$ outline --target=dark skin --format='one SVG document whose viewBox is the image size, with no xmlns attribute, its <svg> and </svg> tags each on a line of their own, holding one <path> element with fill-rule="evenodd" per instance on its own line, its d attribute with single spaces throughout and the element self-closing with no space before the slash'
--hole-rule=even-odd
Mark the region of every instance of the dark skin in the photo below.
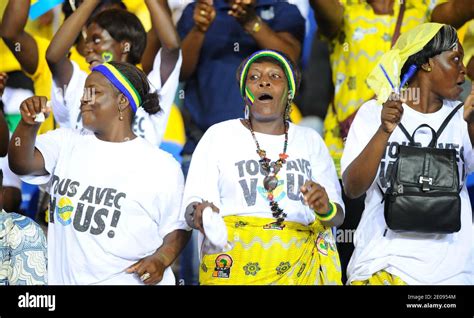
<svg viewBox="0 0 474 318">
<path fill-rule="evenodd" d="M 130 107 L 128 99 L 122 94 L 101 74 L 93 71 L 87 78 L 85 86 L 86 90 L 94 90 L 95 94 L 94 100 L 89 98 L 90 94 L 85 94 L 81 100 L 81 112 L 84 126 L 95 133 L 98 138 L 105 141 L 117 142 L 121 142 L 133 139 L 136 137 L 131 128 L 133 114 Z M 152 254 L 140 260 L 126 270 L 129 273 L 135 273 L 140 277 L 146 272 L 152 275 L 143 282 L 148 285 L 152 285 L 156 284 L 162 280 L 164 271 L 175 260 L 190 238 L 190 233 L 182 230 L 176 230 L 167 235 L 164 239 L 163 245 Z M 123 120 L 118 119 L 122 112 Z M 111 122 L 115 125 L 107 124 Z M 110 118 L 116 119 L 111 121 Z"/>
<path fill-rule="evenodd" d="M 100 73 L 94 72 L 87 77 L 85 93 L 81 101 L 81 110 L 83 117 L 84 126 L 94 132 L 98 139 L 110 142 L 123 142 L 136 138 L 131 129 L 132 115 L 128 99 L 122 94 Z M 22 117 L 12 137 L 12 141 L 9 148 L 9 162 L 11 170 L 19 175 L 45 175 L 49 173 L 45 170 L 44 160 L 41 154 L 34 146 L 37 131 L 39 127 L 40 123 L 35 122 L 35 118 L 38 113 L 43 112 L 47 118 L 51 110 L 47 106 L 47 101 L 46 97 L 34 96 L 25 100 L 20 106 L 20 112 Z M 122 111 L 124 119 L 119 121 L 120 111 Z M 20 144 L 13 142 L 13 140 L 21 140 Z M 95 98 L 88 98 L 92 96 Z"/>
<path fill-rule="evenodd" d="M 20 208 L 22 200 L 21 194 L 21 190 L 15 187 L 3 187 L 4 203 L 4 210 L 8 212 L 14 212 L 18 213 L 20 210 Z"/>
<path fill-rule="evenodd" d="M 380 127 L 361 153 L 348 167 L 343 175 L 344 190 L 349 198 L 357 198 L 366 192 L 374 180 L 381 160 L 386 149 L 387 143 L 392 133 L 401 121 L 403 114 L 403 102 L 416 111 L 423 113 L 434 113 L 442 107 L 444 99 L 457 99 L 462 91 L 461 84 L 465 81 L 466 69 L 462 61 L 464 52 L 462 47 L 459 43 L 455 50 L 443 52 L 435 57 L 429 59 L 428 63 L 424 64 L 409 84 L 409 88 L 420 88 L 420 94 L 419 104 L 412 100 L 403 101 L 389 100 L 383 104 Z M 468 124 L 468 129 L 471 143 L 474 147 L 474 86 L 465 102 L 464 113 L 464 118 Z"/>
<path fill-rule="evenodd" d="M 89 69 L 92 70 L 92 68 L 103 63 L 104 59 L 102 55 L 103 52 L 107 52 L 111 54 L 111 61 L 117 60 L 121 62 L 127 62 L 128 54 L 121 54 L 124 50 L 122 43 L 115 41 L 107 30 L 103 29 L 99 25 L 95 23 L 91 23 L 87 29 L 87 38 L 84 51 L 85 53 L 86 60 L 89 64 Z"/>
<path fill-rule="evenodd" d="M 7 154 L 9 139 L 9 130 L 2 110 L 0 110 L 0 157 L 5 157 Z M 6 84 L 7 79 L 8 77 L 6 73 L 0 73 L 0 99 L 3 94 Z"/>
<path fill-rule="evenodd" d="M 12 137 L 9 147 L 9 165 L 11 170 L 18 175 L 32 175 L 39 176 L 49 174 L 45 169 L 44 159 L 40 152 L 36 149 L 34 145 L 37 133 L 40 126 L 40 123 L 35 122 L 35 116 L 42 111 L 47 118 L 52 110 L 47 107 L 47 98 L 43 96 L 34 96 L 24 100 L 20 106 L 21 119 Z"/>
<path fill-rule="evenodd" d="M 101 74 L 93 71 L 86 80 L 84 96 L 81 100 L 81 110 L 84 126 L 93 131 L 98 139 L 109 142 L 125 142 L 135 138 L 131 127 L 133 116 L 128 99 L 121 93 Z M 46 106 L 47 101 L 45 97 L 34 96 L 24 101 L 20 107 L 22 118 L 13 136 L 13 140 L 22 140 L 20 144 L 10 143 L 10 152 L 9 163 L 13 172 L 22 175 L 28 174 L 35 175 L 42 175 L 49 174 L 46 170 L 43 156 L 35 147 L 36 132 L 39 126 L 33 119 L 42 110 L 48 117 L 50 110 Z M 148 285 L 156 284 L 162 280 L 164 271 L 174 261 L 190 238 L 190 232 L 179 230 L 175 230 L 165 237 L 162 245 L 152 254 L 142 259 L 127 269 L 127 273 L 135 273 L 140 276 L 147 271 L 151 276 L 143 282 Z M 119 119 L 121 113 L 124 119 Z"/>
<path fill-rule="evenodd" d="M 0 25 L 0 34 L 11 51 L 15 56 L 21 65 L 24 71 L 30 74 L 34 74 L 36 72 L 40 58 L 36 41 L 29 33 L 25 31 L 25 27 L 28 20 L 28 15 L 31 1 L 27 0 L 17 0 L 13 1 L 9 1 L 4 13 L 2 22 Z M 50 11 L 39 18 L 43 20 L 51 16 L 54 12 Z M 115 5 L 105 6 L 103 9 L 114 7 Z M 78 48 L 78 52 L 82 53 L 82 49 Z"/>
<path fill-rule="evenodd" d="M 18 60 L 24 71 L 30 74 L 34 74 L 36 72 L 38 65 L 39 57 L 37 44 L 34 38 L 24 30 L 27 22 L 30 5 L 30 0 L 13 0 L 8 2 L 7 6 L 5 10 L 0 28 L 0 34 L 8 47 Z"/>
<path fill-rule="evenodd" d="M 86 34 L 86 31 L 80 33 L 80 36 L 76 44 L 76 48 L 78 52 L 81 56 L 85 57 L 86 52 L 85 54 L 86 36 L 83 35 Z M 122 9 L 119 4 L 109 4 L 105 5 L 99 5 L 98 9 L 97 9 L 95 14 L 97 14 L 105 10 L 112 9 Z"/>
<path fill-rule="evenodd" d="M 163 72 L 162 83 L 164 83 L 163 78 L 166 78 L 170 75 L 179 56 L 180 39 L 171 17 L 172 15 L 167 0 L 153 0 L 149 1 L 146 1 L 151 17 L 152 29 L 147 34 L 147 44 L 141 60 L 141 63 L 144 71 L 147 75 L 152 70 L 155 57 L 161 47 L 166 51 L 162 58 L 164 58 L 162 65 L 162 68 L 167 67 Z"/>
<path fill-rule="evenodd" d="M 256 0 L 233 0 L 229 1 L 232 7 L 228 12 L 229 15 L 234 17 L 241 25 L 244 31 L 251 35 L 256 42 L 259 48 L 263 48 L 277 50 L 282 52 L 289 56 L 293 61 L 297 61 L 301 52 L 301 43 L 291 34 L 287 32 L 275 32 L 263 21 L 257 15 L 254 8 Z M 183 50 L 183 64 L 180 77 L 181 80 L 187 80 L 195 72 L 206 33 L 216 17 L 216 11 L 212 4 L 209 0 L 198 0 L 193 15 L 195 26 L 186 36 L 183 40 L 182 46 Z M 257 32 L 252 31 L 254 24 L 258 21 L 262 28 Z"/>
<path fill-rule="evenodd" d="M 467 68 L 467 73 L 468 77 L 472 80 L 474 80 L 474 58 L 471 58 L 466 66 Z"/>
<path fill-rule="evenodd" d="M 277 135 L 282 135 L 285 131 L 284 119 L 286 106 L 288 101 L 288 82 L 285 74 L 281 67 L 275 64 L 268 62 L 259 63 L 255 62 L 251 66 L 248 73 L 246 84 L 255 97 L 254 103 L 250 108 L 250 120 L 254 131 L 266 134 Z M 308 179 L 300 189 L 306 205 L 321 214 L 327 214 L 330 209 L 329 198 L 324 187 L 317 183 Z M 205 208 L 209 206 L 214 212 L 218 213 L 219 209 L 211 202 L 204 201 L 203 203 L 195 202 L 190 204 L 195 208 L 194 217 L 194 226 L 204 234 L 202 219 L 202 213 Z M 336 203 L 337 208 L 337 212 L 334 218 L 326 222 L 320 222 L 325 226 L 332 227 L 342 224 L 344 217 L 343 209 Z M 249 124 L 246 120 L 242 120 L 242 124 L 250 130 Z M 262 99 L 263 96 L 271 96 L 271 99 L 265 98 Z"/>
<path fill-rule="evenodd" d="M 3 203 L 3 206 L 6 211 L 13 212 L 18 212 L 21 204 L 21 193 L 20 189 L 13 187 L 4 187 L 2 191 L 0 188 L 0 194 L 3 192 L 6 199 Z M 0 156 L 3 157 L 7 155 L 9 139 L 9 130 L 2 110 L 0 110 Z M 8 77 L 6 73 L 0 72 L 0 99 L 3 94 L 6 84 Z"/>
<path fill-rule="evenodd" d="M 3 175 L 4 174 L 0 173 L 0 211 L 4 210 L 3 209 Z"/>
<path fill-rule="evenodd" d="M 86 79 L 84 94 L 81 100 L 81 104 L 80 108 L 84 127 L 94 132 L 98 139 L 110 142 L 122 142 L 135 139 L 136 135 L 132 132 L 131 124 L 134 116 L 127 98 L 115 88 L 105 76 L 98 72 L 92 72 Z M 118 119 L 122 114 L 123 120 Z"/>
<path fill-rule="evenodd" d="M 7 73 L 3 72 L 0 72 L 0 98 L 1 98 L 4 92 L 6 85 L 7 79 L 8 81 L 8 77 Z"/>
<path fill-rule="evenodd" d="M 52 39 L 46 53 L 46 59 L 53 76 L 54 81 L 58 87 L 63 87 L 68 84 L 72 76 L 73 68 L 72 64 L 67 55 L 70 49 L 74 44 L 75 40 L 82 30 L 82 27 L 86 24 L 87 20 L 101 0 L 89 0 L 83 2 L 69 18 L 65 20 Z"/>
<path fill-rule="evenodd" d="M 11 206 L 13 200 L 8 198 L 13 194 L 11 193 L 10 189 L 14 189 L 18 190 L 18 189 L 10 187 L 3 188 L 3 175 L 4 174 L 0 173 L 0 213 L 3 209 L 7 212 L 17 212 L 20 210 L 18 209 L 12 209 Z M 21 191 L 20 193 L 20 200 L 21 198 Z M 5 196 L 6 200 L 4 202 L 4 198 Z"/>
<path fill-rule="evenodd" d="M 431 18 L 432 22 L 435 22 L 452 25 L 456 28 L 462 27 L 465 23 L 474 18 L 474 3 L 470 0 L 449 0 L 451 1 L 437 5 L 434 9 L 432 13 Z"/>
<path fill-rule="evenodd" d="M 0 212 L 3 210 L 7 212 L 19 212 L 19 208 L 21 201 L 21 193 L 18 188 L 8 187 L 3 187 L 3 174 L 0 173 Z M 19 199 L 20 201 L 18 203 L 18 196 L 19 194 Z"/>
<path fill-rule="evenodd" d="M 192 231 L 176 230 L 165 236 L 162 245 L 153 254 L 138 261 L 127 269 L 127 273 L 136 273 L 139 277 L 148 272 L 151 276 L 143 282 L 147 285 L 153 285 L 159 283 L 163 277 L 164 270 L 171 265 L 178 256 L 191 237 Z"/>
<path fill-rule="evenodd" d="M 68 84 L 72 76 L 73 69 L 72 64 L 67 55 L 74 42 L 94 10 L 100 2 L 99 0 L 85 0 L 79 7 L 61 26 L 53 38 L 49 46 L 46 54 L 46 58 L 56 84 L 61 87 Z M 179 57 L 180 41 L 169 14 L 169 10 L 165 5 L 163 0 L 145 0 L 152 19 L 153 33 L 157 35 L 159 39 L 159 46 L 155 41 L 155 48 L 148 52 L 148 56 L 153 56 L 153 61 L 159 47 L 163 45 L 161 69 L 160 68 L 161 82 L 164 84 L 169 77 Z M 117 41 L 110 36 L 109 32 L 101 28 L 96 24 L 92 23 L 87 28 L 87 35 L 85 51 L 86 60 L 91 64 L 91 68 L 97 64 L 107 61 L 114 61 L 129 62 L 130 41 Z M 104 51 L 111 59 L 106 60 L 103 55 Z M 147 63 L 148 67 L 154 63 L 148 61 Z M 155 54 L 150 53 L 155 50 Z"/>
</svg>

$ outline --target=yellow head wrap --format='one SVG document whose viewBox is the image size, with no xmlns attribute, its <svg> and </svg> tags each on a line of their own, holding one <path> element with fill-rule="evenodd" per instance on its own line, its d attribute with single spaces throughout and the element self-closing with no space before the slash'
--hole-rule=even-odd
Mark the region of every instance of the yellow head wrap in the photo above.
<svg viewBox="0 0 474 318">
<path fill-rule="evenodd" d="M 437 34 L 444 24 L 434 23 L 426 23 L 420 25 L 401 35 L 392 49 L 384 54 L 380 59 L 377 65 L 369 75 L 367 79 L 367 83 L 377 95 L 377 101 L 381 104 L 387 101 L 391 93 L 399 88 L 400 84 L 400 75 L 402 68 L 409 57 L 414 54 L 420 52 L 427 43 Z M 387 72 L 387 77 L 383 72 L 382 67 Z"/>
</svg>

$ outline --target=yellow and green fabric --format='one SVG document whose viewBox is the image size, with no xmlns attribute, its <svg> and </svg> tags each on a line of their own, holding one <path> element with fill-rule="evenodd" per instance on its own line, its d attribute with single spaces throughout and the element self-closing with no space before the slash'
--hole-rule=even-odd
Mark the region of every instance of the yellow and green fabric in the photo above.
<svg viewBox="0 0 474 318">
<path fill-rule="evenodd" d="M 34 36 L 38 49 L 38 66 L 34 74 L 24 73 L 32 79 L 36 96 L 45 96 L 50 99 L 52 83 L 52 76 L 46 61 L 45 55 L 49 42 L 48 40 Z M 0 43 L 0 72 L 8 72 L 21 70 L 21 66 L 13 54 L 2 40 Z M 54 128 L 54 121 L 53 116 L 49 116 L 41 126 L 39 132 L 40 135 Z M 21 117 L 19 113 L 17 114 L 8 114 L 9 122 L 13 123 L 15 128 Z"/>
<path fill-rule="evenodd" d="M 136 15 L 142 23 L 146 31 L 150 30 L 152 26 L 151 24 L 151 20 L 148 8 L 147 7 L 144 0 L 123 0 L 123 2 L 126 6 L 128 11 L 129 11 Z"/>
<path fill-rule="evenodd" d="M 12 52 L 9 49 L 3 40 L 3 39 L 0 38 L 0 72 L 7 72 L 5 73 L 16 71 L 20 71 L 21 67 L 19 63 L 16 59 Z"/>
<path fill-rule="evenodd" d="M 26 73 L 26 75 L 32 79 L 36 96 L 46 96 L 49 100 L 51 99 L 52 81 L 52 74 L 47 64 L 46 57 L 46 52 L 50 42 L 49 40 L 38 36 L 33 36 L 37 44 L 38 50 L 38 64 L 35 74 L 30 74 Z M 41 125 L 38 133 L 41 134 L 45 133 L 56 128 L 52 112 L 50 115 Z"/>
<path fill-rule="evenodd" d="M 299 223 L 285 221 L 281 226 L 277 226 L 274 219 L 254 217 L 236 216 L 225 216 L 224 221 L 228 231 L 228 240 L 232 246 L 232 250 L 221 253 L 203 255 L 200 267 L 200 285 L 341 285 L 341 270 L 339 257 L 331 228 L 323 227 L 318 220 L 307 227 Z"/>
<path fill-rule="evenodd" d="M 186 137 L 184 123 L 181 113 L 177 105 L 173 103 L 170 110 L 170 113 L 163 138 L 163 139 L 160 145 L 160 148 L 172 154 L 175 159 L 179 162 L 182 162 L 181 153 L 183 148 L 186 141 Z"/>
<path fill-rule="evenodd" d="M 472 20 L 465 24 L 466 25 L 462 28 L 465 30 L 465 33 L 462 44 L 464 49 L 464 58 L 463 62 L 465 66 L 467 66 L 469 62 L 474 56 L 474 20 Z M 458 34 L 459 36 L 459 31 Z"/>
<path fill-rule="evenodd" d="M 339 33 L 330 43 L 330 60 L 332 68 L 332 78 L 335 88 L 333 104 L 334 108 L 330 104 L 324 124 L 324 138 L 335 164 L 339 175 L 340 173 L 340 160 L 344 146 L 339 131 L 339 122 L 343 121 L 356 111 L 363 103 L 373 97 L 374 93 L 367 85 L 366 80 L 369 73 L 374 67 L 381 56 L 390 49 L 401 1 L 394 1 L 394 15 L 376 15 L 371 6 L 364 1 L 345 0 L 340 2 L 344 5 L 344 15 L 343 24 Z M 435 4 L 446 1 L 416 0 L 407 0 L 403 22 L 401 28 L 401 34 L 424 22 L 428 22 Z"/>
<path fill-rule="evenodd" d="M 404 281 L 397 276 L 391 274 L 383 270 L 373 274 L 369 279 L 361 281 L 355 281 L 351 282 L 351 285 L 361 286 L 364 285 L 408 285 Z"/>
</svg>

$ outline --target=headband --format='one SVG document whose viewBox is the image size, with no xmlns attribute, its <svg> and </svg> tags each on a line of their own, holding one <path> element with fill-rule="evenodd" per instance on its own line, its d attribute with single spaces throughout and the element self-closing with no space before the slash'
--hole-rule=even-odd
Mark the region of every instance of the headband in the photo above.
<svg viewBox="0 0 474 318">
<path fill-rule="evenodd" d="M 142 102 L 140 96 L 134 86 L 130 82 L 127 77 L 123 75 L 120 71 L 111 64 L 107 63 L 102 64 L 97 66 L 92 69 L 93 73 L 95 71 L 100 73 L 106 77 L 118 90 L 128 98 L 131 107 L 134 113 L 136 112 L 138 107 L 140 107 Z"/>
<path fill-rule="evenodd" d="M 292 99 L 296 92 L 296 84 L 295 79 L 294 72 L 289 61 L 281 54 L 275 51 L 271 50 L 262 50 L 256 52 L 249 57 L 246 62 L 242 69 L 240 76 L 240 90 L 241 94 L 249 105 L 253 105 L 255 98 L 248 87 L 245 84 L 247 75 L 251 65 L 258 59 L 264 57 L 270 57 L 278 61 L 282 65 L 288 81 L 288 85 L 290 94 L 290 99 Z"/>
</svg>

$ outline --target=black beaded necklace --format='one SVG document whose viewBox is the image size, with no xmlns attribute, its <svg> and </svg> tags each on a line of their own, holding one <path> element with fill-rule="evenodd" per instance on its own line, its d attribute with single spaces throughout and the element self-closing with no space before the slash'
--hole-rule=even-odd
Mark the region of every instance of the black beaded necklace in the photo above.
<svg viewBox="0 0 474 318">
<path fill-rule="evenodd" d="M 273 190 L 277 187 L 278 183 L 277 175 L 283 165 L 288 157 L 286 153 L 288 142 L 288 133 L 289 125 L 287 121 L 285 121 L 285 139 L 284 143 L 283 152 L 279 154 L 279 159 L 273 162 L 268 158 L 266 156 L 266 151 L 260 148 L 260 146 L 257 140 L 250 120 L 248 120 L 248 124 L 253 138 L 255 142 L 257 149 L 256 151 L 260 158 L 259 162 L 263 172 L 265 176 L 263 182 L 264 187 L 267 192 L 267 198 L 270 202 L 269 205 L 270 205 L 273 217 L 277 219 L 277 224 L 281 225 L 287 215 L 279 206 L 277 202 L 274 199 Z"/>
</svg>

